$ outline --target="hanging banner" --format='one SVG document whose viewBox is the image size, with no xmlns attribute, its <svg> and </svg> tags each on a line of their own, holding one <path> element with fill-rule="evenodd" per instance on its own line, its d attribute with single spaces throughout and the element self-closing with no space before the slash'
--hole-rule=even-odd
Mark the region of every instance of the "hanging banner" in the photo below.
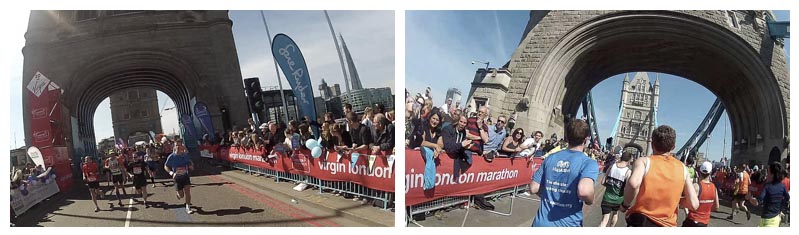
<svg viewBox="0 0 799 235">
<path fill-rule="evenodd" d="M 59 87 L 44 75 L 40 72 L 36 72 L 26 87 L 28 91 L 29 118 L 30 122 L 31 140 L 32 145 L 39 147 L 51 146 L 55 144 L 63 145 L 63 137 L 61 124 L 61 105 L 57 102 L 61 93 Z"/>
<path fill-rule="evenodd" d="M 197 137 L 197 133 L 194 127 L 193 121 L 191 115 L 187 114 L 182 114 L 180 117 L 180 124 L 182 125 L 183 133 L 183 142 L 186 147 L 190 149 L 196 149 L 198 145 L 196 144 Z"/>
<path fill-rule="evenodd" d="M 202 102 L 197 102 L 194 106 L 194 115 L 196 116 L 203 128 L 209 136 L 212 143 L 215 143 L 215 137 L 213 125 L 211 117 L 206 105 Z"/>
<path fill-rule="evenodd" d="M 310 79 L 305 60 L 300 50 L 296 44 L 291 38 L 284 34 L 277 34 L 274 38 L 272 44 L 272 54 L 286 77 L 292 89 L 302 116 L 307 116 L 312 120 L 317 120 L 313 92 L 313 88 L 311 84 Z M 317 127 L 312 127 L 314 136 L 319 136 Z"/>
<path fill-rule="evenodd" d="M 425 162 L 419 150 L 407 149 L 405 153 L 405 192 L 406 206 L 411 206 L 449 196 L 467 196 L 484 194 L 511 187 L 528 185 L 531 181 L 534 171 L 539 168 L 544 158 L 533 158 L 531 162 L 526 158 L 495 158 L 490 164 L 479 157 L 474 158 L 473 164 L 461 172 L 455 172 L 455 160 L 445 153 L 440 155 L 430 179 L 435 181 L 435 187 L 428 190 L 422 190 L 425 179 Z"/>
</svg>

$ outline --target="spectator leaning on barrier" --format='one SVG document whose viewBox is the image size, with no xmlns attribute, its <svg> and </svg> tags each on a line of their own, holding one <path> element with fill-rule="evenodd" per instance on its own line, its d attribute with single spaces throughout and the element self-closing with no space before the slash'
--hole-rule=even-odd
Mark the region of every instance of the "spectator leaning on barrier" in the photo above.
<svg viewBox="0 0 799 235">
<path fill-rule="evenodd" d="M 525 149 L 522 146 L 525 136 L 524 130 L 522 128 L 518 128 L 514 130 L 510 136 L 507 136 L 502 143 L 499 153 L 508 157 L 515 157 Z"/>
<path fill-rule="evenodd" d="M 497 119 L 496 125 L 489 125 L 487 133 L 488 139 L 483 146 L 483 155 L 488 159 L 493 159 L 497 155 L 500 150 L 503 150 L 505 140 L 507 136 L 507 132 L 505 127 L 506 123 L 506 119 L 505 116 L 499 116 Z"/>
<path fill-rule="evenodd" d="M 376 114 L 373 121 L 377 135 L 375 138 L 374 145 L 371 150 L 372 150 L 372 154 L 376 154 L 382 151 L 393 151 L 394 147 L 394 127 L 386 117 L 382 114 Z"/>
<path fill-rule="evenodd" d="M 371 130 L 360 122 L 358 115 L 351 111 L 347 116 L 348 125 L 349 129 L 350 136 L 352 140 L 352 147 L 346 152 L 349 154 L 353 152 L 363 150 L 368 148 L 368 146 L 372 144 L 373 139 L 371 134 Z"/>
<path fill-rule="evenodd" d="M 323 150 L 325 150 L 329 151 L 334 150 L 335 146 L 338 142 L 332 134 L 331 131 L 333 125 L 332 125 L 328 123 L 323 123 L 320 130 L 320 135 L 321 135 L 319 144 L 323 147 Z"/>
<path fill-rule="evenodd" d="M 583 225 L 583 203 L 590 206 L 594 201 L 594 183 L 599 175 L 597 162 L 589 159 L 583 151 L 585 147 L 584 143 L 588 139 L 590 131 L 585 121 L 572 119 L 565 125 L 565 133 L 567 137 L 569 148 L 551 155 L 545 159 L 540 168 L 534 174 L 530 188 L 533 194 L 540 193 L 541 199 L 540 207 L 534 220 L 532 226 L 537 227 L 577 227 Z"/>
<path fill-rule="evenodd" d="M 352 146 L 352 140 L 347 131 L 339 125 L 331 125 L 332 144 L 334 149 L 341 154 L 350 146 Z"/>
<path fill-rule="evenodd" d="M 275 121 L 271 121 L 269 122 L 268 123 L 268 131 L 264 136 L 265 148 L 269 151 L 271 152 L 273 150 L 274 146 L 282 142 L 285 138 L 284 132 L 279 129 L 277 124 Z"/>
<path fill-rule="evenodd" d="M 680 205 L 691 210 L 696 210 L 699 206 L 698 198 L 687 169 L 678 159 L 674 158 L 670 151 L 674 149 L 676 136 L 675 130 L 667 125 L 662 125 L 653 130 L 651 135 L 653 154 L 647 157 L 641 157 L 634 161 L 632 174 L 625 187 L 623 203 L 620 210 L 627 213 L 626 219 L 628 226 L 637 227 L 664 226 L 677 227 L 677 214 L 675 210 Z"/>
<path fill-rule="evenodd" d="M 299 133 L 301 137 L 301 143 L 303 143 L 310 139 L 316 139 L 312 132 L 311 131 L 309 125 L 305 123 L 303 123 L 299 125 Z M 308 148 L 303 144 L 302 145 L 302 146 L 305 150 L 306 149 Z"/>
<path fill-rule="evenodd" d="M 472 144 L 469 150 L 482 156 L 483 150 L 483 145 L 488 139 L 488 126 L 485 122 L 485 120 L 488 115 L 488 110 L 486 106 L 481 106 L 478 110 L 476 117 L 471 117 L 467 119 L 467 124 L 466 128 L 467 132 L 467 138 L 472 140 Z M 493 160 L 492 158 L 485 158 L 489 162 Z M 467 161 L 471 164 L 471 158 Z"/>
</svg>

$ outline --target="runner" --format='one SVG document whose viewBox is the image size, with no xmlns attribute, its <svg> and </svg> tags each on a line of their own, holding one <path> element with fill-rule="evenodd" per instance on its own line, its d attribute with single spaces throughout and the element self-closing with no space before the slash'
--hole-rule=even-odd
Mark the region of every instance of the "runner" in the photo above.
<svg viewBox="0 0 799 235">
<path fill-rule="evenodd" d="M 147 148 L 146 146 L 145 161 L 147 168 L 148 174 L 152 184 L 152 187 L 155 188 L 156 186 L 154 179 L 157 171 L 158 163 L 160 157 L 159 157 L 157 152 L 153 146 L 148 146 Z"/>
<path fill-rule="evenodd" d="M 781 163 L 776 161 L 769 164 L 768 168 L 767 183 L 758 197 L 756 198 L 748 196 L 749 201 L 755 206 L 762 205 L 763 214 L 761 217 L 760 227 L 779 227 L 781 219 L 780 215 L 784 208 L 788 206 L 790 197 L 788 191 L 782 181 L 785 177 L 785 172 Z"/>
<path fill-rule="evenodd" d="M 647 157 L 640 157 L 634 162 L 632 175 L 627 182 L 624 192 L 624 200 L 620 210 L 627 213 L 627 225 L 633 227 L 654 227 L 658 226 L 677 227 L 677 212 L 678 204 L 695 211 L 698 207 L 699 203 L 687 169 L 678 159 L 674 158 L 670 151 L 674 149 L 676 136 L 676 130 L 666 125 L 661 125 L 651 132 L 651 144 L 654 154 Z"/>
<path fill-rule="evenodd" d="M 191 208 L 191 186 L 189 170 L 193 170 L 193 164 L 187 152 L 186 148 L 180 140 L 175 141 L 174 153 L 170 154 L 165 163 L 164 168 L 172 177 L 175 183 L 175 187 L 177 192 L 176 196 L 178 200 L 185 196 L 185 206 L 188 214 L 192 214 L 194 212 Z"/>
<path fill-rule="evenodd" d="M 699 205 L 698 209 L 689 211 L 682 225 L 684 227 L 708 227 L 710 218 L 711 211 L 716 211 L 719 207 L 718 192 L 715 185 L 711 182 L 710 177 L 713 166 L 711 162 L 704 162 L 700 167 L 698 174 L 699 178 L 699 182 L 694 184 L 694 188 L 698 191 L 698 195 Z"/>
<path fill-rule="evenodd" d="M 732 211 L 726 219 L 732 220 L 734 219 L 734 215 L 737 214 L 737 210 L 741 210 L 745 212 L 747 217 L 747 221 L 751 219 L 751 214 L 750 210 L 746 207 L 745 203 L 745 199 L 749 193 L 749 186 L 751 183 L 750 174 L 744 169 L 748 169 L 747 163 L 743 165 L 737 169 L 737 178 L 735 181 L 735 190 L 733 196 L 733 200 Z"/>
<path fill-rule="evenodd" d="M 126 170 L 124 166 L 124 162 L 122 159 L 122 154 L 118 155 L 113 155 L 108 159 L 106 160 L 105 164 L 105 168 L 108 169 L 108 177 L 114 185 L 115 194 L 118 204 L 121 208 L 122 204 L 121 198 L 119 194 L 119 189 L 122 189 L 123 194 L 127 195 L 126 191 L 124 187 L 123 179 L 126 173 Z"/>
<path fill-rule="evenodd" d="M 714 183 L 719 193 L 723 193 L 722 188 L 723 186 L 726 181 L 726 175 L 725 168 L 723 167 L 716 169 L 716 174 L 713 178 L 712 180 Z"/>
<path fill-rule="evenodd" d="M 582 120 L 572 120 L 566 124 L 565 130 L 569 146 L 566 150 L 556 153 L 545 159 L 540 168 L 534 174 L 530 187 L 532 193 L 537 195 L 540 191 L 541 201 L 540 206 L 532 225 L 534 227 L 556 226 L 563 227 L 577 227 L 583 225 L 583 202 L 587 205 L 593 204 L 594 198 L 594 184 L 598 175 L 598 163 L 590 159 L 583 151 L 585 147 L 584 143 L 590 135 L 590 131 L 586 122 Z"/>
<path fill-rule="evenodd" d="M 624 199 L 623 192 L 625 185 L 631 174 L 631 171 L 629 166 L 632 159 L 632 153 L 625 151 L 619 160 L 609 168 L 606 175 L 603 179 L 602 184 L 606 187 L 601 206 L 602 213 L 603 217 L 599 227 L 613 227 L 616 225 L 618 218 L 618 211 Z"/>
<path fill-rule="evenodd" d="M 95 206 L 95 212 L 101 211 L 98 205 L 97 200 L 98 195 L 101 195 L 99 188 L 99 181 L 98 177 L 100 173 L 97 165 L 94 161 L 90 156 L 84 156 L 84 162 L 81 167 L 83 176 L 83 180 L 87 183 L 92 200 Z"/>
<path fill-rule="evenodd" d="M 147 191 L 147 171 L 145 171 L 148 167 L 146 163 L 142 159 L 142 157 L 136 156 L 134 161 L 127 165 L 127 170 L 129 175 L 132 179 L 133 185 L 137 192 L 137 193 L 141 193 L 144 201 L 145 208 L 149 208 L 147 201 L 148 194 Z"/>
</svg>

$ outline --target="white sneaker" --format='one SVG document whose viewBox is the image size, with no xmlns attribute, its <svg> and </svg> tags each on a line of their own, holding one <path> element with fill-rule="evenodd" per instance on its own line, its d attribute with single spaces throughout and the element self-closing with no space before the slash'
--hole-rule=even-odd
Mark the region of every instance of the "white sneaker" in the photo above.
<svg viewBox="0 0 799 235">
<path fill-rule="evenodd" d="M 186 205 L 186 210 L 187 214 L 192 214 L 195 212 L 191 209 L 190 205 Z"/>
<path fill-rule="evenodd" d="M 530 196 L 532 195 L 528 192 L 526 191 L 521 194 L 522 195 L 526 196 Z"/>
</svg>

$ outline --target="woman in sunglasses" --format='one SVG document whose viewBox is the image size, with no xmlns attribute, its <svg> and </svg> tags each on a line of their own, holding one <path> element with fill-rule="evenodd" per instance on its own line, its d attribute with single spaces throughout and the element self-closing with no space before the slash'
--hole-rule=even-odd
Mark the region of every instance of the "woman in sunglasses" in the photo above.
<svg viewBox="0 0 799 235">
<path fill-rule="evenodd" d="M 506 137 L 502 145 L 500 153 L 509 157 L 515 157 L 523 150 L 524 150 L 521 146 L 525 138 L 524 130 L 521 128 L 516 128 L 512 133 L 512 134 Z"/>
</svg>

